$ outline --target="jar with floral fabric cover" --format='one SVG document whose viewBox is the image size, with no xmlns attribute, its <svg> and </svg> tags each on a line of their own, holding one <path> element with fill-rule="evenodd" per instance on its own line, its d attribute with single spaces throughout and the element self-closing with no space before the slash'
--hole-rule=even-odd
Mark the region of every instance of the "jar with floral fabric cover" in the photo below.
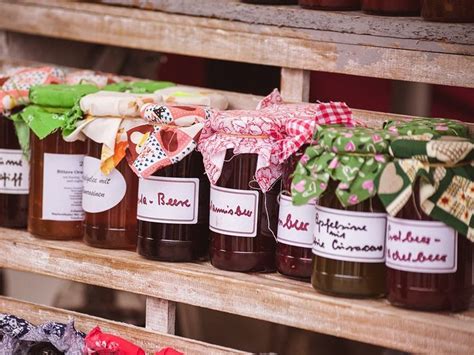
<svg viewBox="0 0 474 355">
<path fill-rule="evenodd" d="M 5 77 L 1 79 L 0 102 L 0 175 L 2 180 L 0 184 L 0 225 L 5 227 L 20 228 L 25 228 L 27 224 L 29 181 L 29 152 L 21 149 L 20 141 L 28 140 L 28 129 L 15 131 L 15 122 L 10 119 L 11 115 L 16 113 L 29 103 L 29 89 L 35 85 L 61 82 L 65 75 L 59 68 L 51 67 L 40 67 L 38 68 L 20 68 L 14 69 Z"/>
<path fill-rule="evenodd" d="M 324 293 L 338 296 L 355 297 L 379 297 L 385 295 L 385 239 L 386 217 L 382 204 L 378 201 L 374 182 L 387 160 L 388 145 L 392 134 L 386 131 L 359 127 L 319 127 L 315 135 L 316 145 L 307 148 L 295 170 L 291 189 L 294 204 L 301 205 L 317 198 L 313 248 L 314 258 L 313 272 L 311 281 L 314 288 Z"/>
<path fill-rule="evenodd" d="M 140 117 L 139 108 L 145 103 L 157 103 L 161 96 L 153 94 L 136 94 L 124 92 L 101 91 L 84 97 L 80 101 L 80 106 L 85 118 L 76 122 L 73 132 L 67 132 L 65 139 L 69 141 L 86 140 L 87 149 L 84 164 L 82 206 L 85 212 L 84 231 L 84 243 L 96 247 L 114 249 L 135 249 L 137 236 L 136 213 L 136 203 L 138 196 L 138 179 L 125 160 L 126 150 L 128 146 L 127 131 L 133 128 L 147 123 Z M 152 89 L 154 82 L 150 82 Z"/>
<path fill-rule="evenodd" d="M 387 164 L 377 180 L 378 194 L 389 214 L 387 226 L 386 255 L 388 294 L 387 299 L 394 305 L 414 309 L 432 311 L 438 310 L 461 311 L 469 308 L 472 292 L 472 242 L 474 238 L 473 196 L 474 186 L 474 146 L 473 141 L 466 138 L 467 129 L 459 123 L 447 120 L 433 119 L 406 123 L 390 122 L 386 128 L 402 135 L 390 144 L 390 154 L 394 157 L 394 161 Z"/>
<path fill-rule="evenodd" d="M 296 165 L 310 142 L 312 144 L 314 129 L 318 125 L 343 124 L 353 126 L 354 122 L 350 108 L 344 103 L 340 102 L 293 104 L 285 104 L 277 92 L 273 92 L 263 100 L 259 107 L 272 110 L 274 115 L 278 115 L 282 125 L 281 133 L 282 139 L 278 141 L 279 145 L 277 157 L 283 163 L 282 190 L 279 199 L 279 210 L 276 255 L 276 263 L 277 271 L 287 276 L 309 280 L 312 272 L 312 247 L 314 223 L 314 202 L 298 206 L 292 205 L 290 189 L 292 175 Z"/>
<path fill-rule="evenodd" d="M 98 90 L 96 86 L 87 84 L 73 85 L 58 85 L 35 86 L 30 90 L 29 97 L 32 104 L 24 108 L 21 112 L 12 116 L 16 123 L 17 131 L 31 130 L 30 191 L 29 199 L 28 230 L 35 236 L 47 239 L 61 239 L 65 240 L 78 238 L 82 236 L 82 221 L 84 216 L 81 204 L 82 184 L 82 170 L 84 146 L 81 142 L 69 143 L 63 140 L 60 130 L 64 127 L 72 108 L 81 97 Z M 26 152 L 30 142 L 25 139 L 23 143 Z"/>
<path fill-rule="evenodd" d="M 195 151 L 202 127 L 212 113 L 211 109 L 198 106 L 168 106 L 157 104 L 146 104 L 141 109 L 141 114 L 148 124 L 128 131 L 129 146 L 128 157 L 130 167 L 140 177 L 139 185 L 137 217 L 138 221 L 138 253 L 148 259 L 181 262 L 194 260 L 207 255 L 209 231 L 208 227 L 209 213 L 209 182 L 205 175 L 201 154 Z"/>
</svg>

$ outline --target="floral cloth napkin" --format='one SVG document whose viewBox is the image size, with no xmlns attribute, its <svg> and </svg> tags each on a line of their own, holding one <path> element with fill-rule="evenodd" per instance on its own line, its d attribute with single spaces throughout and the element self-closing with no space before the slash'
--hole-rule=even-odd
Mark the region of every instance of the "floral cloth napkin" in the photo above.
<svg viewBox="0 0 474 355">
<path fill-rule="evenodd" d="M 474 242 L 474 141 L 467 138 L 449 136 L 433 137 L 430 133 L 422 135 L 397 137 L 391 144 L 390 154 L 395 158 L 393 162 L 386 164 L 377 179 L 378 195 L 390 215 L 396 215 L 412 196 L 414 183 L 419 179 L 420 185 L 420 207 L 425 214 L 450 226 Z"/>
<path fill-rule="evenodd" d="M 403 121 L 397 120 L 386 121 L 383 128 L 400 136 L 423 135 L 429 134 L 431 136 L 436 136 L 445 135 L 467 137 L 468 135 L 468 128 L 460 122 L 448 119 L 440 118 L 415 118 L 417 119 Z"/>
<path fill-rule="evenodd" d="M 308 147 L 296 167 L 291 187 L 293 202 L 297 205 L 302 205 L 318 197 L 327 189 L 330 179 L 339 182 L 336 189 L 336 195 L 343 206 L 355 205 L 376 195 L 375 180 L 389 159 L 387 154 L 390 140 L 394 135 L 387 131 L 377 130 L 361 127 L 329 127 L 319 127 L 315 135 L 316 145 Z"/>
</svg>

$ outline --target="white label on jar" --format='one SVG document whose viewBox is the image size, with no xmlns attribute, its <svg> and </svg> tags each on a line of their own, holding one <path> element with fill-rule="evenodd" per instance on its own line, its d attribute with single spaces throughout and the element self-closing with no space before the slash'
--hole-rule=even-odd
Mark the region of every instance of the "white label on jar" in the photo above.
<svg viewBox="0 0 474 355">
<path fill-rule="evenodd" d="M 223 187 L 211 186 L 210 195 L 210 204 L 209 227 L 212 231 L 228 235 L 243 237 L 255 237 L 257 233 L 258 209 L 259 196 L 257 191 L 244 190 L 224 188 Z"/>
<path fill-rule="evenodd" d="M 316 210 L 314 236 L 313 253 L 320 256 L 332 259 L 354 262 L 373 263 L 384 263 L 385 253 L 386 213 L 372 213 L 348 211 L 323 207 L 317 205 Z"/>
<path fill-rule="evenodd" d="M 313 243 L 313 235 L 315 215 L 315 202 L 299 206 L 294 206 L 292 203 L 291 197 L 284 195 L 280 195 L 279 214 L 277 237 L 278 242 L 298 247 L 311 248 Z"/>
<path fill-rule="evenodd" d="M 82 208 L 82 194 L 83 182 L 82 178 L 83 172 L 83 163 L 84 155 L 76 154 L 56 154 L 44 153 L 43 190 L 42 218 L 46 220 L 69 221 L 80 221 L 84 219 L 84 212 Z"/>
<path fill-rule="evenodd" d="M 82 208 L 89 213 L 97 213 L 109 210 L 118 204 L 124 198 L 127 188 L 126 182 L 122 174 L 117 169 L 113 169 L 109 175 L 104 175 L 100 168 L 101 161 L 93 157 L 87 156 L 84 158 L 83 181 Z"/>
<path fill-rule="evenodd" d="M 138 220 L 160 223 L 175 224 L 196 224 L 198 220 L 199 202 L 199 179 L 195 178 L 148 177 L 150 178 L 139 180 L 138 199 L 137 216 Z"/>
<path fill-rule="evenodd" d="M 5 194 L 29 194 L 29 163 L 24 157 L 21 150 L 9 149 L 0 149 L 0 193 Z"/>
<path fill-rule="evenodd" d="M 403 271 L 422 273 L 454 273 L 457 269 L 457 242 L 458 244 L 457 231 L 441 222 L 409 220 L 391 217 L 389 215 L 387 225 L 387 246 L 386 265 L 391 268 Z"/>
</svg>

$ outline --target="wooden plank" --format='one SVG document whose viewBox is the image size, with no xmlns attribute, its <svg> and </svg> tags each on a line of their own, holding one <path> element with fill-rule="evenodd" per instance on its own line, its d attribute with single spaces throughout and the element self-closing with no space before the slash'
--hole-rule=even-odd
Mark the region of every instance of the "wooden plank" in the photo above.
<svg viewBox="0 0 474 355">
<path fill-rule="evenodd" d="M 25 319 L 34 324 L 40 324 L 48 321 L 67 322 L 72 318 L 75 320 L 75 328 L 86 333 L 98 325 L 105 332 L 109 332 L 124 338 L 143 348 L 147 354 L 151 354 L 165 347 L 172 347 L 186 354 L 200 354 L 204 355 L 213 354 L 248 354 L 243 352 L 198 341 L 161 333 L 143 328 L 70 311 L 44 306 L 0 296 L 0 313 L 10 313 Z"/>
<path fill-rule="evenodd" d="M 0 267 L 31 272 L 138 293 L 154 297 L 203 307 L 355 340 L 410 352 L 437 353 L 469 353 L 474 346 L 474 309 L 460 314 L 414 312 L 393 307 L 383 300 L 357 300 L 331 297 L 320 294 L 313 290 L 310 284 L 292 280 L 276 274 L 248 274 L 227 272 L 213 268 L 209 263 L 165 263 L 146 260 L 134 252 L 96 249 L 87 246 L 80 242 L 60 242 L 35 239 L 26 232 L 17 230 L 0 229 Z"/>
<path fill-rule="evenodd" d="M 176 308 L 176 303 L 174 302 L 156 298 L 152 297 L 146 297 L 146 328 L 151 330 L 158 331 L 162 333 L 175 334 Z"/>
<path fill-rule="evenodd" d="M 306 70 L 286 68 L 281 68 L 281 93 L 283 98 L 288 101 L 298 101 L 307 102 L 309 101 L 310 85 L 310 72 Z"/>
<path fill-rule="evenodd" d="M 15 31 L 82 41 L 210 58 L 271 65 L 282 67 L 331 72 L 438 84 L 474 87 L 474 63 L 472 56 L 381 47 L 358 44 L 359 40 L 353 40 L 352 44 L 332 42 L 321 39 L 316 39 L 306 30 L 300 30 L 263 25 L 254 25 L 233 21 L 217 20 L 133 9 L 126 9 L 112 6 L 52 0 L 47 2 L 28 0 L 19 0 L 18 4 L 1 0 L 0 7 L 3 15 L 0 19 L 0 28 Z"/>
</svg>

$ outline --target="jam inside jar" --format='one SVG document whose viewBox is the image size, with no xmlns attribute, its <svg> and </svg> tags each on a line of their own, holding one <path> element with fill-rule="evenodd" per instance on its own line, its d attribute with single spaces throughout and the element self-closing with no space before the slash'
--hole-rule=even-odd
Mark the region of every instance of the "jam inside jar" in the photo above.
<svg viewBox="0 0 474 355">
<path fill-rule="evenodd" d="M 29 164 L 23 155 L 16 134 L 13 121 L 1 115 L 0 116 L 0 140 L 1 144 L 0 151 L 0 157 L 3 164 L 0 167 L 0 176 L 2 180 L 0 182 L 0 226 L 14 228 L 25 228 L 27 224 L 28 203 L 29 181 Z"/>
<path fill-rule="evenodd" d="M 441 222 L 434 221 L 419 209 L 419 185 L 415 185 L 414 192 L 411 198 L 395 218 L 388 218 L 387 249 L 387 281 L 388 293 L 387 298 L 391 304 L 402 307 L 428 311 L 461 311 L 469 308 L 472 292 L 472 243 L 466 238 Z"/>
<path fill-rule="evenodd" d="M 228 148 L 221 175 L 215 186 L 211 186 L 210 203 L 210 220 L 209 224 L 211 240 L 210 255 L 212 265 L 220 269 L 243 272 L 270 272 L 275 270 L 275 237 L 278 215 L 278 207 L 277 198 L 280 191 L 280 182 L 275 183 L 271 190 L 264 194 L 253 180 L 256 173 L 258 154 L 245 154 L 233 155 L 233 151 Z"/>
<path fill-rule="evenodd" d="M 138 192 L 138 178 L 130 168 L 124 158 L 107 176 L 100 171 L 100 160 L 102 144 L 87 139 L 87 153 L 84 159 L 84 179 L 83 206 L 85 211 L 84 232 L 84 242 L 92 247 L 115 249 L 132 249 L 136 247 L 137 234 L 136 211 L 136 204 Z"/>
<path fill-rule="evenodd" d="M 421 8 L 419 0 L 362 0 L 362 11 L 372 14 L 394 16 L 416 16 L 420 14 L 420 8 Z"/>
<path fill-rule="evenodd" d="M 28 218 L 28 231 L 36 237 L 47 239 L 67 240 L 81 238 L 83 234 L 83 225 L 84 213 L 82 209 L 82 177 L 83 173 L 84 143 L 80 142 L 69 143 L 64 141 L 60 132 L 56 132 L 41 140 L 33 133 L 30 134 L 31 150 L 29 207 Z"/>
<path fill-rule="evenodd" d="M 465 22 L 467 23 L 474 22 L 474 5 L 472 0 L 423 0 L 421 14 L 424 19 L 429 21 L 450 22 Z"/>
<path fill-rule="evenodd" d="M 321 292 L 332 295 L 358 298 L 369 297 L 381 297 L 386 293 L 385 282 L 384 245 L 386 217 L 383 211 L 382 205 L 377 198 L 368 199 L 358 204 L 345 208 L 340 203 L 335 193 L 336 182 L 331 181 L 327 190 L 318 200 L 314 233 L 315 241 L 313 248 L 314 258 L 313 271 L 311 282 L 314 288 Z"/>
<path fill-rule="evenodd" d="M 139 186 L 138 211 L 138 253 L 149 259 L 168 261 L 189 261 L 204 257 L 208 253 L 209 239 L 209 181 L 205 175 L 202 157 L 199 152 L 195 151 L 178 162 L 155 172 L 150 179 L 140 179 Z M 157 202 L 150 204 L 150 199 L 156 199 Z"/>
<path fill-rule="evenodd" d="M 310 9 L 325 10 L 359 10 L 361 6 L 360 0 L 299 0 L 298 3 L 301 7 Z"/>
<path fill-rule="evenodd" d="M 286 276 L 309 280 L 312 272 L 312 238 L 314 226 L 314 203 L 309 203 L 302 206 L 292 206 L 291 197 L 283 194 L 290 190 L 291 180 L 291 176 L 298 161 L 304 153 L 305 146 L 289 158 L 285 164 L 282 179 L 282 194 L 279 199 L 280 203 L 277 238 L 276 255 L 276 263 L 277 271 Z"/>
</svg>

